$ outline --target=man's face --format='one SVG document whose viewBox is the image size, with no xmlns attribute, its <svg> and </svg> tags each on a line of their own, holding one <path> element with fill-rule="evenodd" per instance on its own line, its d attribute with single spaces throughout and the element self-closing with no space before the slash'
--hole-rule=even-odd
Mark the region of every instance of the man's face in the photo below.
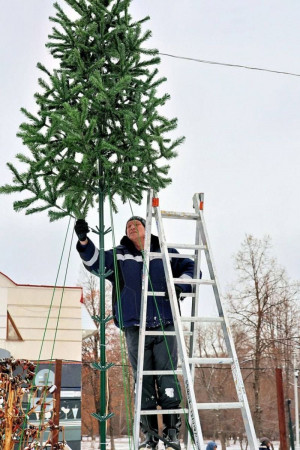
<svg viewBox="0 0 300 450">
<path fill-rule="evenodd" d="M 145 228 L 141 222 L 137 220 L 132 220 L 127 223 L 126 229 L 127 235 L 128 236 L 130 240 L 137 242 L 140 240 L 143 242 L 145 237 Z"/>
</svg>

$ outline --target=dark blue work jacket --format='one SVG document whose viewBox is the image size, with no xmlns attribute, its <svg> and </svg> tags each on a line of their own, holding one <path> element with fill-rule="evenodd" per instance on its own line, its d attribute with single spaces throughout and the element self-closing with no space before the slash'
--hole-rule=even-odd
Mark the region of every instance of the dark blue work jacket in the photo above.
<svg viewBox="0 0 300 450">
<path fill-rule="evenodd" d="M 114 271 L 107 278 L 113 285 L 112 309 L 116 325 L 122 328 L 139 325 L 142 287 L 143 258 L 141 253 L 127 236 L 123 236 L 120 245 L 116 247 L 117 268 L 115 268 L 113 250 L 105 251 L 105 263 L 106 271 L 110 270 Z M 169 300 L 166 300 L 164 296 L 148 296 L 147 307 L 147 327 L 156 327 L 160 325 L 159 316 L 164 325 L 173 323 L 172 313 Z M 149 291 L 160 292 L 166 292 L 167 288 L 163 265 L 161 258 L 156 258 L 150 261 L 149 278 Z M 78 241 L 77 248 L 86 269 L 91 272 L 99 272 L 99 251 L 90 239 L 84 247 Z M 172 271 L 174 278 L 193 278 L 194 262 L 188 258 L 177 258 L 170 255 Z M 151 235 L 151 252 L 160 252 L 158 236 Z M 183 292 L 191 292 L 191 286 L 186 284 L 178 284 Z M 120 295 L 118 295 L 116 283 L 116 276 L 117 272 L 119 277 Z M 176 249 L 170 248 L 168 253 L 179 254 Z M 119 304 L 121 304 L 121 310 L 122 314 L 119 313 Z"/>
</svg>

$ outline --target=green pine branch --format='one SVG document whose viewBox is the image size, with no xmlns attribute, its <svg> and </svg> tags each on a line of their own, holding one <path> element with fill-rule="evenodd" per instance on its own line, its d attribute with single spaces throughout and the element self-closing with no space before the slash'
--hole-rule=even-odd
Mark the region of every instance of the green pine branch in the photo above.
<svg viewBox="0 0 300 450">
<path fill-rule="evenodd" d="M 29 193 L 28 197 L 17 200 L 14 204 L 15 209 L 30 214 L 47 210 L 51 220 L 57 220 L 68 215 L 84 218 L 97 201 L 100 185 L 105 196 L 110 195 L 116 210 L 115 196 L 119 196 L 123 202 L 130 200 L 141 203 L 145 189 L 153 188 L 158 191 L 170 183 L 168 161 L 177 156 L 177 149 L 184 141 L 183 137 L 172 139 L 172 134 L 177 126 L 177 120 L 165 117 L 161 108 L 170 98 L 168 94 L 158 95 L 157 90 L 167 79 L 158 76 L 159 59 L 158 50 L 145 47 L 152 34 L 149 30 L 143 31 L 142 27 L 149 17 L 134 22 L 129 13 L 130 0 L 65 0 L 78 15 L 72 20 L 58 3 L 54 4 L 56 15 L 50 18 L 54 25 L 47 44 L 52 56 L 58 60 L 59 68 L 50 71 L 40 62 L 37 66 L 44 76 L 38 79 L 40 90 L 34 95 L 38 111 L 33 113 L 22 107 L 25 120 L 20 126 L 18 134 L 27 150 L 17 155 L 18 164 L 22 166 L 21 172 L 12 163 L 7 164 L 13 175 L 12 183 L 1 187 L 0 194 Z M 104 173 L 98 173 L 99 163 Z"/>
</svg>

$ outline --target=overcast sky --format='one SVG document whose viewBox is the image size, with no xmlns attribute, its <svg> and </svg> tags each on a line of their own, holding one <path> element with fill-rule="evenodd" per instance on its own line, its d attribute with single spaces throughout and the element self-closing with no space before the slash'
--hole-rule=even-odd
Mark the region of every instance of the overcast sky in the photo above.
<svg viewBox="0 0 300 450">
<path fill-rule="evenodd" d="M 169 117 L 178 116 L 179 125 L 176 134 L 186 136 L 186 143 L 180 147 L 178 158 L 172 162 L 171 175 L 173 182 L 160 196 L 162 209 L 192 211 L 192 197 L 195 192 L 205 192 L 205 215 L 218 273 L 223 291 L 234 278 L 232 255 L 237 252 L 246 232 L 260 238 L 269 233 L 273 240 L 274 254 L 286 269 L 291 278 L 299 279 L 300 227 L 299 199 L 300 139 L 299 108 L 300 98 L 300 77 L 204 64 L 162 56 L 159 73 L 169 79 L 163 88 L 172 95 L 165 112 Z M 272 69 L 300 74 L 299 43 L 300 2 L 293 0 L 284 2 L 275 0 L 216 0 L 212 1 L 192 0 L 184 2 L 176 0 L 133 0 L 131 11 L 134 18 L 151 17 L 146 26 L 153 31 L 149 46 L 158 48 L 160 52 L 206 60 Z M 16 133 L 23 118 L 19 110 L 22 105 L 31 111 L 35 110 L 33 95 L 37 89 L 37 78 L 41 75 L 36 68 L 38 60 L 51 68 L 51 58 L 45 46 L 51 27 L 48 17 L 54 14 L 53 0 L 1 0 L 0 29 L 1 86 L 0 97 L 1 118 L 0 139 L 1 157 L 0 164 L 1 184 L 11 181 L 11 175 L 5 164 L 24 149 Z M 1 245 L 0 270 L 17 283 L 34 284 L 54 284 L 68 220 L 50 223 L 45 212 L 29 216 L 14 212 L 12 205 L 17 196 L 1 196 Z M 78 283 L 80 263 L 74 247 L 71 251 L 67 285 Z M 131 214 L 129 205 L 121 205 L 119 215 L 115 217 L 116 237 L 118 242 L 124 233 L 124 222 Z M 132 206 L 135 214 L 145 215 L 145 207 Z M 97 225 L 97 212 L 89 214 L 90 224 Z M 172 241 L 179 241 L 173 236 L 175 228 L 168 226 L 168 233 Z"/>
</svg>

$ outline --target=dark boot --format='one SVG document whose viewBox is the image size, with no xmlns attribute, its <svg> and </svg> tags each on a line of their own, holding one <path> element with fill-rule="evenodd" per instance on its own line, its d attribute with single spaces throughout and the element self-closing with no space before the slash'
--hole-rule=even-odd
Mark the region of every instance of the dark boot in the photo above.
<svg viewBox="0 0 300 450">
<path fill-rule="evenodd" d="M 180 450 L 180 442 L 178 438 L 179 434 L 179 430 L 181 425 L 181 419 L 179 414 L 168 414 L 163 415 L 163 420 L 165 428 L 163 430 L 163 434 L 164 438 L 172 444 L 172 447 L 167 444 L 165 444 L 165 449 L 167 450 L 171 450 L 175 448 L 179 449 Z"/>
<path fill-rule="evenodd" d="M 158 439 L 151 434 L 151 430 L 156 431 L 154 432 L 158 433 L 158 427 L 157 416 L 155 415 L 146 415 L 148 416 L 141 415 L 141 429 L 142 431 L 145 435 L 145 440 L 139 445 L 139 449 L 157 449 L 158 441 Z"/>
</svg>

